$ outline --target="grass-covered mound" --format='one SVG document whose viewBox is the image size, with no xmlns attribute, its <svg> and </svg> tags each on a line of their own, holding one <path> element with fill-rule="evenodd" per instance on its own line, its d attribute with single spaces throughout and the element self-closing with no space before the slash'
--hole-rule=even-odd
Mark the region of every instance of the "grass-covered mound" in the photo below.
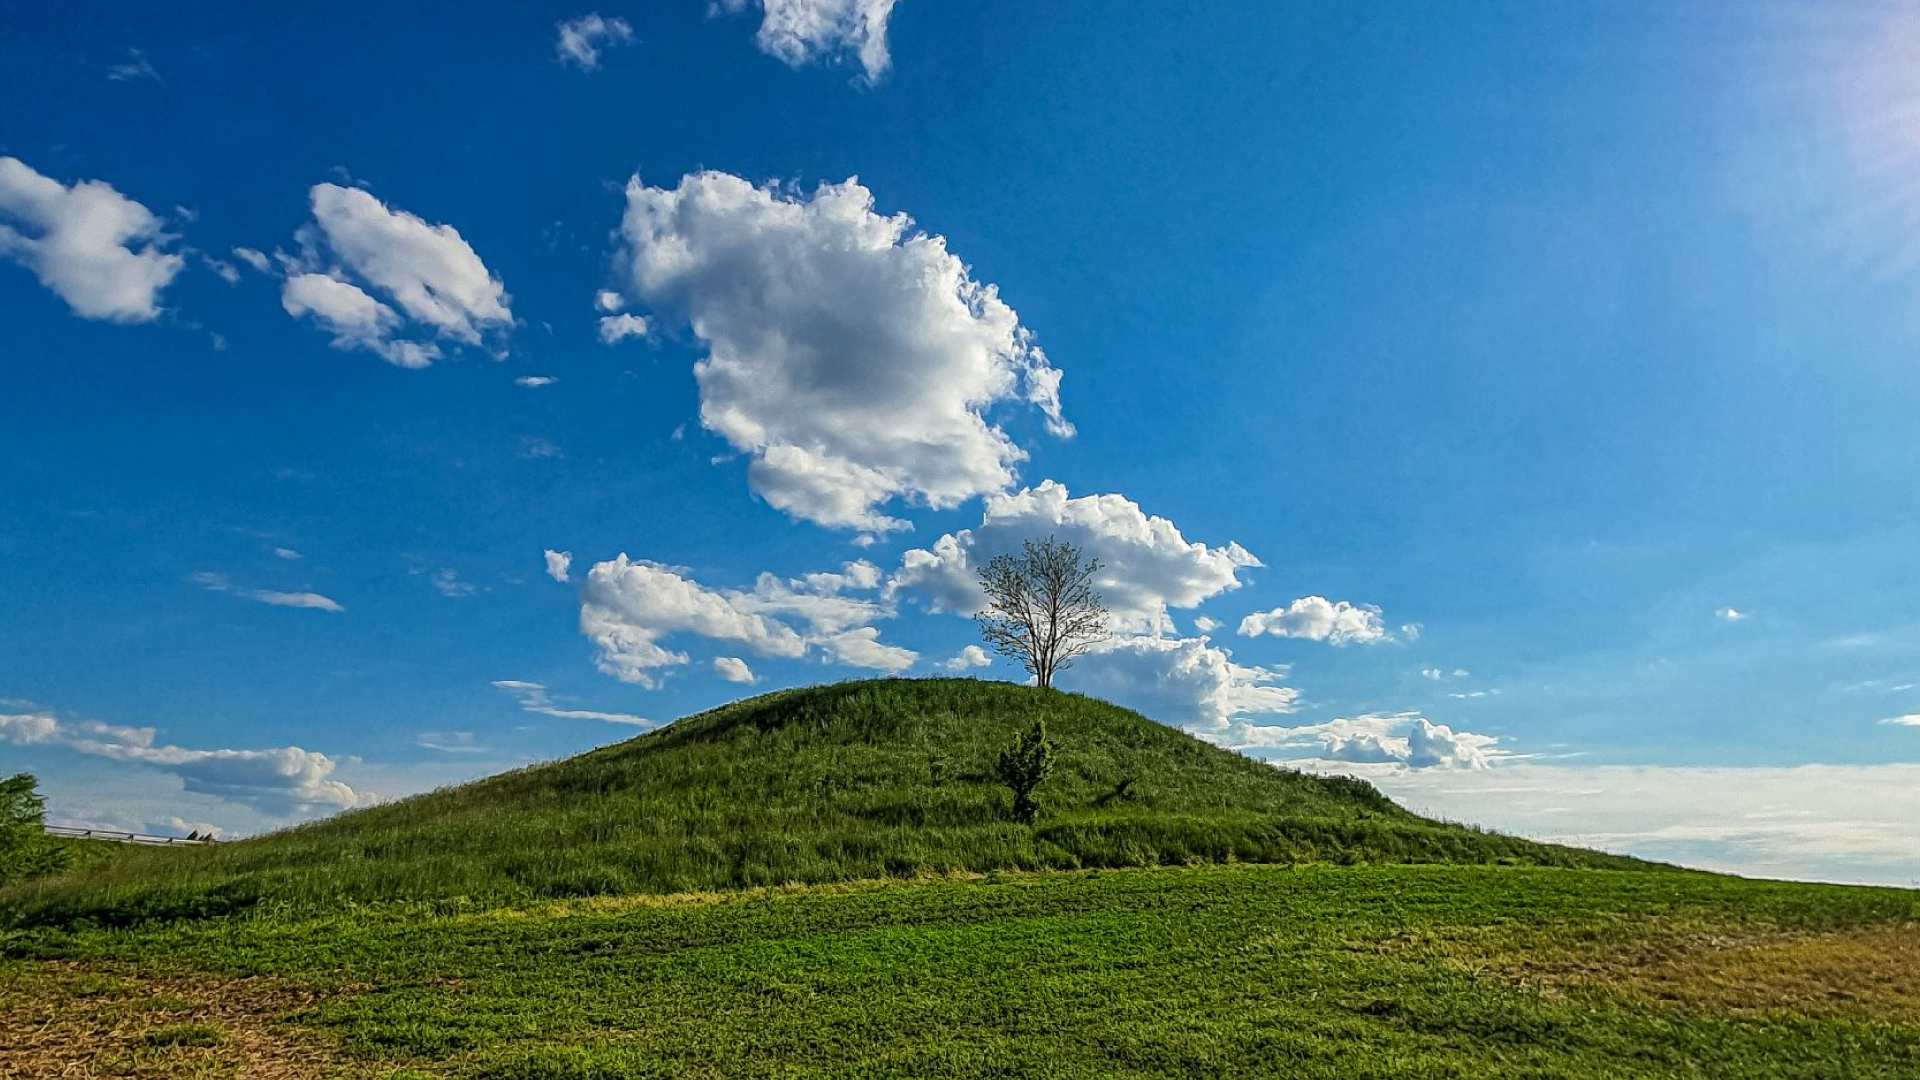
<svg viewBox="0 0 1920 1080">
<path fill-rule="evenodd" d="M 250 840 L 191 849 L 134 852 L 107 864 L 0 891 L 0 920 L 15 925 L 116 924 L 247 911 L 306 911 L 380 900 L 456 900 L 491 903 L 598 894 L 665 893 L 974 871 L 1243 862 L 1515 863 L 1584 867 L 1638 866 L 1633 860 L 1523 840 L 1418 818 L 1361 781 L 1310 776 L 1266 766 L 1105 702 L 1073 694 L 974 680 L 873 680 L 771 693 L 680 720 L 660 730 L 584 754 Z M 990 775 L 994 756 L 1038 717 L 1059 745 L 1058 767 L 1038 792 L 1043 810 L 1032 828 L 1009 820 L 1009 792 Z"/>
</svg>

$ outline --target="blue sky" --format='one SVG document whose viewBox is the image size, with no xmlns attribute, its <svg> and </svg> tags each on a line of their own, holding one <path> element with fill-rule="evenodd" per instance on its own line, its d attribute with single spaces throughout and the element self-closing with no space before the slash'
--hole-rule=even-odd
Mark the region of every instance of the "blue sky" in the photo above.
<svg viewBox="0 0 1920 1080">
<path fill-rule="evenodd" d="M 1892 3 L 1127 6 L 856 0 L 679 1 L 638 6 L 353 6 L 291 16 L 246 5 L 69 4 L 15 12 L 0 50 L 0 770 L 37 772 L 58 821 L 243 833 L 587 748 L 753 690 L 887 672 L 1019 675 L 968 661 L 970 568 L 1023 535 L 1063 534 L 1106 559 L 1120 636 L 1060 679 L 1263 758 L 1366 775 L 1418 808 L 1516 831 L 1750 873 L 1906 884 L 1920 877 L 1920 504 L 1920 362 L 1920 19 Z"/>
</svg>

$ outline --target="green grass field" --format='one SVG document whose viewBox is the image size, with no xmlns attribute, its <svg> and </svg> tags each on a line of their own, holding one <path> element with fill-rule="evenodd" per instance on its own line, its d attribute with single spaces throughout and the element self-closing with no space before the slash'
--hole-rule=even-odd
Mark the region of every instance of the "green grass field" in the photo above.
<svg viewBox="0 0 1920 1080">
<path fill-rule="evenodd" d="M 9 1051 L 24 1075 L 452 1076 L 504 1080 L 653 1077 L 1791 1077 L 1795 1078 L 1920 1076 L 1920 940 L 1908 891 L 1760 883 L 1691 873 L 1471 867 L 1237 867 L 1035 874 L 982 879 L 755 890 L 709 896 L 555 901 L 531 907 L 435 915 L 431 905 L 377 907 L 322 916 L 211 920 L 137 929 L 15 933 L 0 964 L 0 1047 L 38 1030 L 51 1049 Z M 57 1073 L 78 1057 L 97 1072 Z"/>
<path fill-rule="evenodd" d="M 492 1080 L 736 1077 L 1863 1078 L 1920 1076 L 1920 893 L 1747 881 L 1524 841 L 1412 816 L 1367 785 L 1273 770 L 1090 698 L 964 680 L 890 681 L 767 694 L 586 755 L 250 841 L 184 850 L 136 850 L 0 894 L 0 1077 L 439 1077 Z M 1008 793 L 986 777 L 986 762 L 1038 713 L 1061 742 L 1062 769 L 1040 789 L 1044 812 L 1032 829 L 1007 821 Z"/>
</svg>

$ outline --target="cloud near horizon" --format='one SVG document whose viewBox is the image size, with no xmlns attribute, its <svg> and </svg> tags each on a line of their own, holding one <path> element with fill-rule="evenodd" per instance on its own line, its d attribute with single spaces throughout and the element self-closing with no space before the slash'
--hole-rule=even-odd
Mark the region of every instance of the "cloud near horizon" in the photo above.
<svg viewBox="0 0 1920 1080">
<path fill-rule="evenodd" d="M 186 791 L 240 803 L 270 815 L 349 809 L 376 803 L 380 797 L 330 777 L 338 763 L 328 755 L 294 746 L 265 749 L 197 749 L 155 744 L 156 729 L 84 720 L 61 720 L 49 711 L 0 716 L 0 743 L 60 747 L 89 756 L 152 767 L 176 775 Z"/>
<path fill-rule="evenodd" d="M 984 414 L 997 403 L 1023 401 L 1037 408 L 1056 437 L 1072 434 L 1058 403 L 1060 377 L 994 286 L 977 282 L 939 236 L 913 231 L 910 217 L 875 213 L 872 193 L 853 179 L 803 194 L 712 171 L 687 174 L 672 190 L 630 181 L 618 260 L 630 296 L 687 324 L 708 352 L 694 365 L 702 424 L 749 457 L 748 484 L 766 503 L 797 518 L 830 527 L 885 532 L 908 526 L 880 509 L 894 499 L 941 509 L 1009 487 L 1026 452 Z"/>
<path fill-rule="evenodd" d="M 1911 887 L 1915 876 L 1912 821 L 1920 818 L 1920 764 L 1753 766 L 1556 764 L 1514 760 L 1489 770 L 1398 769 L 1368 776 L 1390 796 L 1415 812 L 1468 822 L 1535 839 L 1634 854 L 1700 868 L 1756 876 Z M 1336 772 L 1353 770 L 1345 765 L 1300 763 L 1302 767 Z"/>
<path fill-rule="evenodd" d="M 1415 711 L 1389 714 L 1373 713 L 1350 719 L 1338 718 L 1315 724 L 1288 726 L 1243 723 L 1233 725 L 1213 740 L 1224 746 L 1271 761 L 1293 764 L 1304 761 L 1413 768 L 1483 769 L 1510 755 L 1497 747 L 1500 739 L 1436 724 Z"/>
</svg>

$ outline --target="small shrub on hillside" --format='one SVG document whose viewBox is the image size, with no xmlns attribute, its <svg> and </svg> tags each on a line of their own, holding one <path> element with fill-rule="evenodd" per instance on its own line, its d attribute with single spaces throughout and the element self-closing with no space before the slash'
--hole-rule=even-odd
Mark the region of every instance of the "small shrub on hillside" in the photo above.
<svg viewBox="0 0 1920 1080">
<path fill-rule="evenodd" d="M 1025 824 L 1032 824 L 1039 808 L 1033 797 L 1033 791 L 1052 771 L 1055 758 L 1055 744 L 1048 738 L 1044 720 L 1036 720 L 1031 731 L 1019 735 L 1012 746 L 1002 751 L 996 762 L 996 775 L 1013 793 L 1012 813 L 1015 819 Z"/>
</svg>

